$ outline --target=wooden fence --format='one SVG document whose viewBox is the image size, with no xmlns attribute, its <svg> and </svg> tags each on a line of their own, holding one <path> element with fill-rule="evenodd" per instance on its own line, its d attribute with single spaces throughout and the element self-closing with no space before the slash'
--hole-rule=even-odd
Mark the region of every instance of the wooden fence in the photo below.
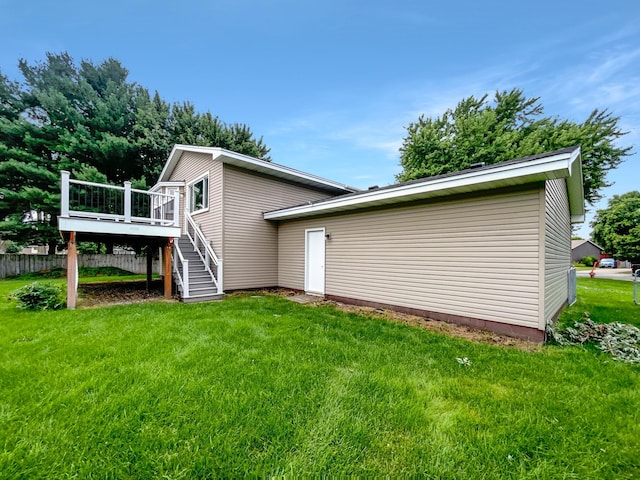
<svg viewBox="0 0 640 480">
<path fill-rule="evenodd" d="M 11 276 L 29 272 L 38 272 L 55 268 L 66 268 L 67 260 L 66 255 L 35 255 L 13 254 L 0 254 L 0 278 L 5 278 Z M 116 267 L 137 274 L 146 274 L 146 256 L 142 255 L 120 254 L 80 254 L 78 257 L 78 263 L 79 267 Z M 153 259 L 153 273 L 161 273 L 161 265 L 159 259 Z"/>
</svg>

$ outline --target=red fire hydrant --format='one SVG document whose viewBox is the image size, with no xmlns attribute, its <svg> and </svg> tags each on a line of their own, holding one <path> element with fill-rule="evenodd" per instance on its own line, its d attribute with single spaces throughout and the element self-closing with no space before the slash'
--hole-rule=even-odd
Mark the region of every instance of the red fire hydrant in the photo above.
<svg viewBox="0 0 640 480">
<path fill-rule="evenodd" d="M 594 278 L 596 273 L 595 272 L 596 267 L 597 267 L 599 262 L 597 261 L 593 264 L 592 269 L 589 274 L 590 276 L 590 278 Z"/>
</svg>

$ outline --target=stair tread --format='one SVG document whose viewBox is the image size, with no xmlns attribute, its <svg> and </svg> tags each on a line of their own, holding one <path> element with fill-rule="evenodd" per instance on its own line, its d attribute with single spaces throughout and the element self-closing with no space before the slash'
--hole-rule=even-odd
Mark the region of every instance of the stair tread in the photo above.
<svg viewBox="0 0 640 480">
<path fill-rule="evenodd" d="M 210 272 L 204 262 L 200 252 L 196 250 L 190 240 L 186 235 L 177 239 L 177 244 L 184 260 L 189 262 L 188 274 L 189 286 L 189 296 L 185 298 L 182 294 L 182 288 L 179 284 L 178 287 L 182 301 L 186 303 L 201 301 L 217 300 L 222 298 L 223 294 L 218 293 L 218 288 L 212 279 Z"/>
</svg>

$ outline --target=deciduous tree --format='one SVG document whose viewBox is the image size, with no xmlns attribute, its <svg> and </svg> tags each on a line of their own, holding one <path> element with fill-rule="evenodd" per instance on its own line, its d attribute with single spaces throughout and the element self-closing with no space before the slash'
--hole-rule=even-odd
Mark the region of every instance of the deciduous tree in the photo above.
<svg viewBox="0 0 640 480">
<path fill-rule="evenodd" d="M 519 88 L 496 93 L 492 103 L 486 95 L 478 99 L 472 96 L 459 102 L 455 109 L 449 109 L 441 116 L 430 118 L 421 117 L 407 127 L 407 134 L 400 149 L 402 171 L 397 178 L 403 181 L 462 170 L 476 163 L 483 162 L 488 165 L 525 156 L 577 145 L 581 146 L 586 200 L 592 204 L 601 198 L 600 190 L 607 185 L 606 175 L 608 171 L 617 167 L 630 152 L 631 148 L 620 146 L 617 141 L 626 134 L 618 127 L 619 119 L 606 110 L 594 110 L 584 122 L 578 123 L 568 120 L 543 116 L 543 107 L 538 98 L 527 98 Z"/>
<path fill-rule="evenodd" d="M 633 263 L 640 263 L 640 191 L 633 191 L 620 195 L 614 195 L 608 202 L 607 208 L 598 210 L 592 223 L 593 231 L 592 236 L 594 241 L 600 245 L 605 251 L 620 260 L 627 260 Z"/>
</svg>

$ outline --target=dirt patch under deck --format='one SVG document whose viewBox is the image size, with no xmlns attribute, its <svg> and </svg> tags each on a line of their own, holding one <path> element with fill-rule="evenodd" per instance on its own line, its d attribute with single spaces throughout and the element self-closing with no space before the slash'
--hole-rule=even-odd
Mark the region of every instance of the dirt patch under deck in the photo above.
<svg viewBox="0 0 640 480">
<path fill-rule="evenodd" d="M 147 292 L 145 281 L 135 281 L 106 282 L 88 283 L 82 283 L 78 286 L 79 294 L 78 307 L 84 308 L 137 303 L 153 300 L 163 300 L 163 285 L 162 280 L 153 280 L 150 288 Z"/>
</svg>

